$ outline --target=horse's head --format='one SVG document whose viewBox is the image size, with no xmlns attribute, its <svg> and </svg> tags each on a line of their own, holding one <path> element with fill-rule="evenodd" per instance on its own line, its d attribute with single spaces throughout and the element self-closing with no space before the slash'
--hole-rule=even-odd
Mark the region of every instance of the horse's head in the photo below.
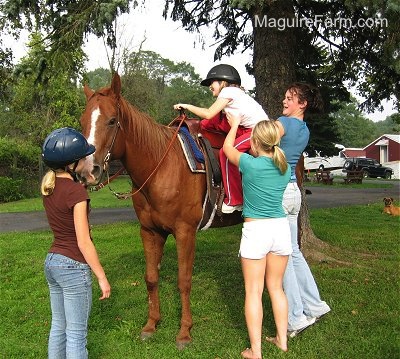
<svg viewBox="0 0 400 359">
<path fill-rule="evenodd" d="M 94 145 L 96 150 L 93 154 L 80 161 L 77 171 L 79 178 L 88 185 L 94 185 L 100 182 L 106 169 L 110 160 L 120 158 L 120 145 L 117 140 L 120 131 L 119 114 L 120 114 L 119 107 L 121 84 L 120 78 L 118 74 L 114 74 L 110 87 L 103 88 L 95 92 L 85 85 L 84 90 L 87 102 L 85 110 L 82 115 L 80 121 L 83 135 L 87 138 L 88 142 Z"/>
</svg>

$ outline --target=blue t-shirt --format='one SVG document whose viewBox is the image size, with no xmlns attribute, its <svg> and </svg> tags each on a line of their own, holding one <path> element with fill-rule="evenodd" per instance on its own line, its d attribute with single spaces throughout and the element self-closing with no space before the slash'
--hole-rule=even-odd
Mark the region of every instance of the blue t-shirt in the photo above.
<svg viewBox="0 0 400 359">
<path fill-rule="evenodd" d="M 284 174 L 281 173 L 278 167 L 274 164 L 273 159 L 265 156 L 254 157 L 246 153 L 240 155 L 239 164 L 239 169 L 242 174 L 243 200 L 243 217 L 248 218 L 281 218 L 286 217 L 283 207 L 282 208 L 283 195 L 290 178 L 290 166 Z"/>
<path fill-rule="evenodd" d="M 285 133 L 280 142 L 280 148 L 284 151 L 287 161 L 291 168 L 291 178 L 295 180 L 295 169 L 298 161 L 308 143 L 310 134 L 309 130 L 305 122 L 294 117 L 281 116 L 277 119 L 282 125 L 284 129 Z"/>
</svg>

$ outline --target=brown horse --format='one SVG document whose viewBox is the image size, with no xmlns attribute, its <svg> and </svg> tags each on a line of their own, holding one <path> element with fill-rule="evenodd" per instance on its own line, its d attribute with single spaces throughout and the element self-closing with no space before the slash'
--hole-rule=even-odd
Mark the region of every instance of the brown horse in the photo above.
<svg viewBox="0 0 400 359">
<path fill-rule="evenodd" d="M 134 208 L 140 223 L 140 231 L 144 248 L 146 263 L 145 279 L 148 292 L 148 320 L 141 333 L 141 338 L 145 339 L 154 333 L 161 316 L 158 288 L 159 278 L 159 270 L 162 258 L 164 245 L 169 234 L 175 236 L 178 256 L 178 285 L 182 304 L 181 327 L 176 339 L 178 348 L 182 348 L 191 341 L 190 332 L 192 325 L 192 318 L 190 306 L 190 296 L 195 248 L 196 233 L 203 216 L 203 207 L 206 197 L 206 177 L 204 173 L 192 173 L 189 168 L 179 142 L 173 140 L 176 129 L 158 124 L 127 102 L 121 95 L 121 83 L 119 75 L 115 73 L 110 87 L 94 91 L 85 86 L 84 90 L 87 101 L 86 108 L 81 118 L 82 133 L 96 148 L 95 153 L 81 162 L 77 171 L 87 184 L 94 185 L 101 180 L 109 159 L 120 159 L 131 179 L 135 190 L 141 189 L 132 196 Z M 235 215 L 225 215 L 211 226 L 232 225 L 241 221 L 240 212 Z"/>
</svg>

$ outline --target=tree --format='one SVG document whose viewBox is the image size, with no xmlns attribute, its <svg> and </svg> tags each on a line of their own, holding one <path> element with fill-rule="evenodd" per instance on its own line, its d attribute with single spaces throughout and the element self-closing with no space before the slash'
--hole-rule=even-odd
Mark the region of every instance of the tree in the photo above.
<svg viewBox="0 0 400 359">
<path fill-rule="evenodd" d="M 268 108 L 274 117 L 280 114 L 280 104 L 276 104 L 287 84 L 295 79 L 323 83 L 336 88 L 344 95 L 343 81 L 349 81 L 367 100 L 361 105 L 369 111 L 379 106 L 381 100 L 388 99 L 394 94 L 398 100 L 400 96 L 400 36 L 398 19 L 400 8 L 396 0 L 357 0 L 350 2 L 343 0 L 330 0 L 322 2 L 313 0 L 206 0 L 194 2 L 190 0 L 165 0 L 165 18 L 170 14 L 173 20 L 181 21 L 188 31 L 198 31 L 203 26 L 214 26 L 214 38 L 219 44 L 215 55 L 218 60 L 223 54 L 230 55 L 241 49 L 254 48 L 253 64 L 248 68 L 255 76 L 258 100 Z M 68 52 L 81 46 L 86 35 L 93 33 L 99 36 L 105 35 L 109 46 L 116 48 L 114 21 L 119 15 L 130 11 L 130 3 L 134 8 L 139 5 L 136 0 L 89 1 L 79 0 L 73 2 L 40 0 L 35 2 L 8 0 L 0 4 L 0 12 L 4 15 L 0 18 L 3 28 L 17 30 L 22 28 L 35 29 L 39 27 L 48 34 L 45 39 L 54 52 Z M 66 61 L 74 62 L 73 58 Z"/>
<path fill-rule="evenodd" d="M 59 62 L 53 63 L 46 50 L 39 34 L 35 33 L 31 35 L 30 50 L 27 56 L 21 59 L 20 63 L 14 69 L 15 82 L 12 98 L 9 102 L 9 110 L 4 117 L 4 122 L 0 130 L 6 132 L 0 135 L 7 135 L 25 140 L 37 145 L 41 145 L 43 140 L 52 129 L 65 126 L 78 127 L 80 115 L 84 105 L 84 97 L 77 87 L 77 74 L 60 66 Z M 71 53 L 71 57 L 79 57 L 81 51 L 76 49 L 75 53 Z"/>
<path fill-rule="evenodd" d="M 76 58 L 64 56 L 65 54 L 72 53 L 81 48 L 84 40 L 87 35 L 92 33 L 100 37 L 104 35 L 106 38 L 106 43 L 112 48 L 116 48 L 116 42 L 114 21 L 119 14 L 129 12 L 129 4 L 132 0 L 93 1 L 87 0 L 67 1 L 63 0 L 49 1 L 45 0 L 31 1 L 8 0 L 4 1 L 0 4 L 0 23 L 3 29 L 17 35 L 20 30 L 24 28 L 33 31 L 41 30 L 47 35 L 43 40 L 45 47 L 49 47 L 53 58 L 63 58 L 64 63 L 64 67 L 76 67 Z M 136 7 L 137 1 L 132 1 L 134 7 Z"/>
<path fill-rule="evenodd" d="M 13 70 L 12 57 L 12 50 L 8 48 L 2 49 L 2 41 L 0 38 L 0 134 L 2 134 L 5 121 L 9 112 L 9 102 L 11 98 L 12 94 L 12 74 Z"/>
<path fill-rule="evenodd" d="M 385 134 L 400 134 L 400 113 L 396 113 L 387 117 L 385 120 L 377 122 L 375 124 L 377 128 L 377 135 L 379 136 Z"/>
<path fill-rule="evenodd" d="M 331 85 L 339 86 L 346 80 L 358 86 L 358 91 L 367 98 L 364 107 L 370 110 L 378 106 L 381 100 L 389 98 L 393 93 L 399 98 L 400 59 L 398 55 L 399 45 L 398 18 L 400 7 L 393 1 L 371 1 L 359 0 L 351 2 L 341 1 L 280 0 L 260 1 L 223 0 L 217 1 L 206 0 L 195 4 L 188 0 L 181 1 L 167 0 L 164 17 L 170 12 L 173 20 L 181 21 L 184 27 L 190 31 L 197 31 L 202 26 L 209 25 L 214 27 L 214 36 L 219 45 L 216 51 L 216 58 L 233 53 L 241 48 L 253 47 L 253 62 L 251 70 L 256 79 L 257 97 L 268 109 L 272 109 L 273 116 L 280 114 L 280 108 L 274 105 L 274 99 L 281 98 L 285 85 L 293 80 L 310 80 L 310 73 L 316 75 L 319 82 L 330 79 Z M 372 26 L 365 26 L 374 20 Z M 253 25 L 246 27 L 247 22 Z M 350 27 L 349 22 L 356 26 Z"/>
<path fill-rule="evenodd" d="M 353 102 L 349 103 L 341 103 L 339 110 L 332 114 L 332 116 L 337 126 L 339 133 L 339 143 L 346 147 L 363 147 L 374 140 L 378 135 L 376 126 L 372 121 L 368 119 L 358 110 L 356 101 L 353 98 Z"/>
<path fill-rule="evenodd" d="M 0 95 L 0 105 L 4 105 L 9 99 L 11 94 L 12 72 L 13 68 L 12 61 L 12 49 L 8 48 L 3 49 L 2 45 L 2 41 L 0 37 L 0 90 L 1 88 Z"/>
<path fill-rule="evenodd" d="M 88 84 L 90 88 L 94 89 L 98 89 L 102 87 L 104 87 L 110 83 L 111 81 L 112 76 L 110 70 L 102 68 L 98 68 L 94 70 L 87 73 L 84 78 L 84 82 Z"/>
<path fill-rule="evenodd" d="M 212 100 L 211 96 L 205 88 L 200 85 L 200 77 L 195 71 L 192 65 L 184 62 L 176 63 L 168 59 L 164 59 L 157 53 L 149 51 L 132 52 L 124 61 L 124 74 L 123 78 L 124 94 L 125 98 L 141 110 L 146 112 L 156 120 L 161 123 L 167 124 L 173 120 L 178 114 L 173 108 L 173 104 L 179 102 L 197 103 L 200 106 L 208 106 Z"/>
</svg>

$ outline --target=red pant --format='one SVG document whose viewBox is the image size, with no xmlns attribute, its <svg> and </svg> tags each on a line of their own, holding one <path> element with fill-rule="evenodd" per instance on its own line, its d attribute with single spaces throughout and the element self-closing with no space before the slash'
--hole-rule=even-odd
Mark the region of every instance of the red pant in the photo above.
<svg viewBox="0 0 400 359">
<path fill-rule="evenodd" d="M 224 202 L 231 206 L 241 205 L 243 202 L 243 198 L 241 176 L 238 167 L 229 162 L 223 151 L 222 147 L 219 154 L 224 190 L 225 188 L 225 197 Z M 222 131 L 227 134 L 230 130 L 230 126 L 224 114 L 221 118 L 219 113 L 217 116 L 209 120 L 202 119 L 200 123 L 201 129 Z M 239 127 L 235 138 L 234 146 L 238 151 L 243 152 L 249 151 L 251 147 L 250 142 L 250 138 L 252 129 L 250 128 Z"/>
</svg>

